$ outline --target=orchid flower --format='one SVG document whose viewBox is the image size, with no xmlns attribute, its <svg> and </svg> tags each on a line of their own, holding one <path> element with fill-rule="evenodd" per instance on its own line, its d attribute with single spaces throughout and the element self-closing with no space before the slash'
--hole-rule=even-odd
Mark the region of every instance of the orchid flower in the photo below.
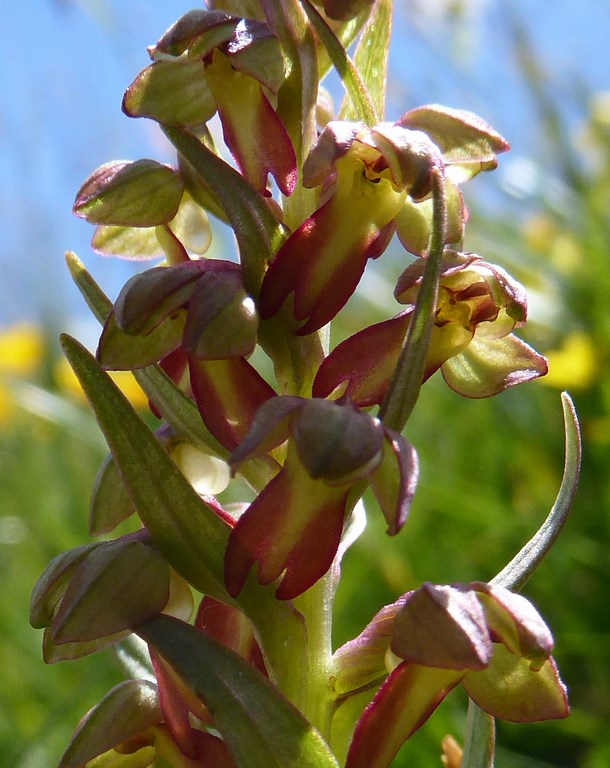
<svg viewBox="0 0 610 768">
<path fill-rule="evenodd" d="M 330 321 L 352 295 L 363 273 L 367 260 L 378 258 L 385 250 L 396 229 L 406 247 L 419 254 L 424 252 L 429 240 L 431 208 L 419 209 L 417 205 L 430 200 L 432 174 L 436 171 L 446 172 L 450 200 L 448 230 L 450 239 L 461 240 L 465 211 L 458 188 L 451 184 L 451 174 L 462 180 L 495 166 L 495 154 L 508 148 L 506 142 L 479 118 L 470 113 L 431 106 L 407 113 L 396 123 L 383 123 L 370 128 L 361 123 L 332 121 L 326 125 L 303 167 L 304 187 L 320 187 L 320 206 L 287 240 L 271 262 L 261 288 L 260 313 L 263 319 L 274 316 L 291 294 L 298 336 L 312 333 Z"/>
<path fill-rule="evenodd" d="M 267 401 L 257 413 L 248 436 L 232 455 L 230 461 L 234 469 L 247 459 L 272 451 L 289 439 L 282 469 L 269 483 L 238 520 L 230 535 L 225 562 L 226 583 L 229 593 L 235 596 L 241 591 L 251 566 L 258 563 L 258 581 L 267 584 L 282 576 L 275 595 L 280 599 L 288 599 L 303 593 L 328 571 L 336 554 L 351 511 L 367 481 L 379 501 L 391 535 L 397 533 L 404 524 L 417 482 L 418 466 L 416 452 L 403 437 L 357 409 L 347 401 L 335 402 L 294 397 L 278 397 Z"/>
<path fill-rule="evenodd" d="M 356 723 L 346 762 L 347 768 L 381 768 L 388 765 L 400 747 L 428 718 L 446 695 L 460 683 L 481 709 L 498 718 L 519 723 L 565 717 L 568 713 L 566 690 L 559 677 L 552 656 L 553 640 L 549 629 L 528 600 L 501 587 L 474 582 L 449 586 L 426 584 L 381 610 L 359 636 L 338 650 L 335 655 L 338 671 L 336 682 L 341 702 L 336 717 L 352 696 L 368 688 L 372 699 Z M 350 734 L 342 722 L 344 733 L 335 735 L 349 741 Z"/>
<path fill-rule="evenodd" d="M 488 397 L 515 385 L 544 375 L 547 370 L 546 360 L 511 332 L 525 324 L 527 310 L 527 302 L 524 288 L 499 267 L 488 263 L 474 254 L 463 254 L 448 250 L 445 254 L 441 274 L 439 295 L 431 341 L 426 361 L 424 380 L 440 369 L 449 386 L 463 396 L 475 398 Z M 370 326 L 344 341 L 322 362 L 313 386 L 314 396 L 322 397 L 344 395 L 363 407 L 382 402 L 392 377 L 411 319 L 425 262 L 419 259 L 404 271 L 399 279 L 394 296 L 409 307 L 394 318 Z"/>
</svg>

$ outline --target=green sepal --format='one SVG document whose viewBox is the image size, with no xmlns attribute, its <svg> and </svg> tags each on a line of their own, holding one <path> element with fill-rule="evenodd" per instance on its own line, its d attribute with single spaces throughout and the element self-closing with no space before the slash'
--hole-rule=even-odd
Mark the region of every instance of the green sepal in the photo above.
<svg viewBox="0 0 610 768">
<path fill-rule="evenodd" d="M 497 165 L 497 154 L 508 150 L 510 146 L 507 141 L 479 116 L 471 112 L 432 104 L 413 109 L 403 115 L 398 122 L 403 127 L 422 131 L 427 134 L 442 152 L 445 165 L 450 167 L 455 175 L 454 181 L 465 181 L 482 171 L 494 169 Z"/>
<path fill-rule="evenodd" d="M 171 221 L 178 210 L 184 187 L 179 175 L 169 167 L 152 160 L 145 159 L 132 162 L 116 161 L 104 164 L 93 172 L 77 193 L 73 209 L 76 215 L 94 224 L 143 227 L 151 227 Z"/>
<path fill-rule="evenodd" d="M 31 626 L 35 628 L 42 628 L 48 626 L 52 620 L 57 604 L 63 595 L 75 569 L 88 555 L 104 543 L 96 542 L 74 548 L 60 554 L 53 558 L 34 586 L 30 600 L 29 619 Z"/>
<path fill-rule="evenodd" d="M 141 541 L 130 539 L 124 539 L 106 543 L 91 552 L 79 565 L 73 574 L 52 623 L 52 639 L 56 645 L 66 642 L 86 642 L 114 634 L 130 628 L 159 614 L 169 602 L 169 568 L 167 564 L 155 549 Z"/>
<path fill-rule="evenodd" d="M 133 370 L 145 367 L 156 363 L 180 346 L 187 316 L 186 311 L 178 310 L 173 315 L 166 318 L 145 335 L 131 335 L 122 330 L 118 325 L 115 311 L 111 312 L 106 321 L 98 344 L 97 357 L 104 370 Z"/>
<path fill-rule="evenodd" d="M 168 55 L 176 57 L 190 51 L 194 45 L 198 46 L 196 53 L 197 58 L 204 56 L 217 46 L 230 40 L 240 19 L 239 15 L 233 15 L 222 9 L 215 10 L 201 9 L 196 9 L 187 12 L 176 21 L 148 51 L 150 55 L 154 60 Z"/>
<path fill-rule="evenodd" d="M 60 760 L 58 768 L 80 768 L 99 755 L 127 740 L 137 736 L 149 728 L 161 722 L 163 718 L 158 701 L 156 685 L 144 680 L 129 680 L 121 683 L 114 687 L 85 717 L 74 734 L 70 743 Z"/>
<path fill-rule="evenodd" d="M 266 23 L 250 19 L 242 19 L 238 25 L 229 46 L 224 46 L 224 51 L 229 55 L 232 66 L 237 70 L 254 78 L 273 93 L 277 93 L 284 79 L 286 68 L 279 39 Z M 190 57 L 194 55 L 194 47 L 189 52 Z"/>
<path fill-rule="evenodd" d="M 118 643 L 127 639 L 130 635 L 130 630 L 125 630 L 89 641 L 73 642 L 68 642 L 57 644 L 52 640 L 52 627 L 47 627 L 44 632 L 42 645 L 43 659 L 46 664 L 52 664 L 64 661 L 69 661 L 77 659 L 100 652 L 100 651 L 118 644 Z"/>
<path fill-rule="evenodd" d="M 159 617 L 139 627 L 137 633 L 159 653 L 192 692 L 203 702 L 213 715 L 215 726 L 228 743 L 238 768 L 338 768 L 338 763 L 319 733 L 277 689 L 247 661 L 209 636 L 182 622 L 166 617 Z"/>
<path fill-rule="evenodd" d="M 253 303 L 244 290 L 240 273 L 219 273 L 211 272 L 203 277 L 198 283 L 188 308 L 188 318 L 183 339 L 184 349 L 198 359 L 209 360 L 220 360 L 235 357 L 248 357 L 255 350 L 259 321 Z"/>
<path fill-rule="evenodd" d="M 206 81 L 204 69 L 201 62 L 188 60 L 182 57 L 157 61 L 143 70 L 128 87 L 123 98 L 122 109 L 129 117 L 147 117 L 164 124 L 195 126 L 205 123 L 216 113 L 216 106 Z"/>
<path fill-rule="evenodd" d="M 194 197 L 185 192 L 182 197 L 178 210 L 175 216 L 168 224 L 148 227 L 138 227 L 103 225 L 98 225 L 92 238 L 91 244 L 94 250 L 102 255 L 142 261 L 161 257 L 166 255 L 164 246 L 166 238 L 162 237 L 164 230 L 178 241 L 181 247 L 197 255 L 203 255 L 210 247 L 212 236 L 205 208 L 209 208 L 210 212 L 215 213 L 213 203 L 209 200 L 195 200 Z M 183 178 L 184 183 L 188 188 L 188 182 Z"/>
<path fill-rule="evenodd" d="M 164 253 L 155 233 L 155 227 L 133 227 L 106 225 L 97 225 L 91 241 L 92 248 L 101 255 L 123 258 L 131 260 L 148 260 L 161 257 Z"/>
</svg>

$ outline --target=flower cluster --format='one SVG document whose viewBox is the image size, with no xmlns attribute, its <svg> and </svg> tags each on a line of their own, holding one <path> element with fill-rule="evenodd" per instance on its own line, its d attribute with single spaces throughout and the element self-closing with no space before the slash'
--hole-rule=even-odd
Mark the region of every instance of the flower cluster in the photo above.
<svg viewBox="0 0 610 768">
<path fill-rule="evenodd" d="M 508 143 L 475 114 L 433 104 L 413 109 L 389 123 L 376 114 L 383 102 L 385 59 L 374 46 L 389 36 L 388 3 L 378 1 L 257 3 L 233 1 L 186 13 L 149 50 L 152 61 L 126 90 L 122 106 L 127 115 L 155 119 L 178 152 L 175 168 L 150 160 L 110 163 L 93 172 L 76 196 L 74 212 L 96 226 L 93 248 L 130 259 L 163 255 L 165 261 L 129 279 L 113 305 L 74 258 L 69 262 L 74 279 L 103 326 L 96 359 L 68 337 L 63 346 L 112 450 L 100 471 L 92 505 L 91 532 L 106 535 L 123 522 L 137 519 L 132 533 L 77 548 L 53 560 L 32 597 L 31 623 L 44 629 L 45 660 L 75 658 L 116 643 L 133 671 L 133 647 L 139 649 L 141 677 L 118 686 L 85 717 L 61 761 L 62 768 L 95 765 L 102 754 L 115 766 L 149 766 L 158 756 L 172 766 L 384 767 L 451 689 L 460 683 L 474 703 L 494 717 L 522 721 L 566 716 L 566 694 L 551 657 L 551 633 L 527 599 L 487 583 L 422 586 L 382 609 L 358 637 L 331 653 L 331 618 L 341 556 L 362 530 L 363 496 L 369 489 L 392 536 L 403 529 L 421 471 L 415 448 L 402 434 L 406 419 L 392 403 L 416 400 L 421 385 L 439 369 L 452 390 L 469 398 L 487 397 L 547 373 L 546 361 L 513 333 L 527 321 L 526 291 L 500 267 L 462 249 L 468 215 L 459 184 L 494 167 Z M 404 267 L 393 296 L 403 308 L 396 316 L 358 331 L 328 352 L 326 327 L 354 294 L 368 262 L 384 255 L 394 237 Z M 163 426 L 152 434 L 103 371 L 132 370 Z M 319 81 L 332 62 L 343 75 L 347 99 L 336 116 L 324 101 Z M 229 225 L 235 236 L 238 255 L 212 253 L 209 215 Z M 339 41 L 359 34 L 360 75 Z M 222 158 L 210 120 L 216 114 L 231 163 Z M 194 620 L 192 590 L 200 594 Z"/>
</svg>

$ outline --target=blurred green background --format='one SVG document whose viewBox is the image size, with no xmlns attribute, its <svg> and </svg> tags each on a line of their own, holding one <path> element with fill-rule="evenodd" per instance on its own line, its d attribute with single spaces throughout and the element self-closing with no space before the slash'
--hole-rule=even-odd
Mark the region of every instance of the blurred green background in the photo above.
<svg viewBox="0 0 610 768">
<path fill-rule="evenodd" d="M 464 57 L 470 43 L 482 45 L 481 16 L 497 11 L 498 3 L 435 3 L 437 17 L 415 1 L 400 10 L 396 33 L 417 42 L 419 60 L 400 58 L 394 62 L 391 105 L 399 113 L 419 100 L 475 108 L 463 100 L 471 76 L 477 110 L 512 141 L 513 137 L 497 119 L 499 101 L 511 99 L 515 112 L 527 101 L 527 124 L 520 127 L 517 158 L 505 162 L 507 172 L 482 176 L 465 190 L 471 212 L 466 247 L 507 268 L 530 289 L 532 317 L 523 337 L 551 359 L 551 376 L 484 401 L 467 401 L 452 393 L 437 375 L 426 385 L 407 431 L 421 458 L 421 480 L 409 522 L 397 540 L 387 538 L 378 514 L 371 515 L 367 532 L 347 555 L 337 603 L 336 644 L 356 635 L 379 607 L 426 580 L 440 583 L 492 578 L 535 530 L 554 501 L 563 465 L 563 433 L 559 392 L 565 388 L 574 396 L 584 432 L 584 465 L 578 498 L 564 534 L 524 591 L 548 621 L 556 637 L 556 660 L 570 691 L 572 715 L 565 721 L 536 725 L 499 725 L 497 766 L 606 768 L 610 763 L 610 671 L 609 548 L 610 384 L 608 351 L 610 347 L 610 267 L 607 250 L 610 228 L 610 82 L 605 90 L 574 61 L 555 66 L 533 42 L 539 29 L 518 2 L 494 32 L 502 38 L 512 85 L 508 97 L 499 81 L 486 93 Z M 33 584 L 53 555 L 86 541 L 88 500 L 104 447 L 94 422 L 57 358 L 54 327 L 64 322 L 60 307 L 50 302 L 43 317 L 7 319 L 0 333 L 0 656 L 0 765 L 15 768 L 53 767 L 79 719 L 122 676 L 112 652 L 48 667 L 41 660 L 40 633 L 28 627 L 27 606 Z M 376 263 L 336 324 L 337 338 L 392 313 L 392 280 L 402 270 L 401 254 L 394 251 Z M 464 729 L 466 701 L 456 691 L 396 759 L 396 766 L 439 767 L 440 739 L 449 732 L 459 740 Z M 86 113 L 77 115 L 81 132 L 95 131 Z M 60 250 L 46 255 L 59 274 L 63 267 Z M 180 13 L 169 2 L 159 3 L 172 18 Z M 89 14 L 105 4 L 90 3 L 77 12 Z M 424 56 L 443 65 L 437 71 L 421 62 Z M 104 274 L 112 273 L 115 263 L 104 263 Z M 120 92 L 106 110 L 117 109 Z M 453 85 L 447 79 L 447 66 L 452 67 Z M 112 27 L 101 31 L 112 38 Z"/>
</svg>

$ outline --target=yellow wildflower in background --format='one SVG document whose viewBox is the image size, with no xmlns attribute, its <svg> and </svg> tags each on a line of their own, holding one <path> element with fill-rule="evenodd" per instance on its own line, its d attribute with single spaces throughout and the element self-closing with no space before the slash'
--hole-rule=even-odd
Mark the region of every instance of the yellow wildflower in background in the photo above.
<svg viewBox="0 0 610 768">
<path fill-rule="evenodd" d="M 129 371 L 111 371 L 109 375 L 129 400 L 136 408 L 148 408 L 148 400 L 145 394 Z M 54 377 L 59 389 L 64 392 L 85 401 L 85 397 L 77 378 L 65 358 L 60 358 L 57 363 L 54 369 Z"/>
<path fill-rule="evenodd" d="M 546 353 L 549 364 L 549 371 L 546 377 L 542 380 L 544 384 L 559 389 L 566 389 L 570 390 L 584 388 L 590 385 L 595 378 L 596 370 L 596 357 L 594 345 L 590 337 L 584 332 L 577 331 L 568 335 L 561 347 Z"/>
<path fill-rule="evenodd" d="M 41 330 L 32 324 L 28 323 L 18 323 L 0 330 L 0 424 L 6 423 L 14 412 L 16 405 L 9 382 L 15 377 L 28 378 L 34 375 L 40 364 L 43 355 L 44 345 L 44 339 Z"/>
</svg>

